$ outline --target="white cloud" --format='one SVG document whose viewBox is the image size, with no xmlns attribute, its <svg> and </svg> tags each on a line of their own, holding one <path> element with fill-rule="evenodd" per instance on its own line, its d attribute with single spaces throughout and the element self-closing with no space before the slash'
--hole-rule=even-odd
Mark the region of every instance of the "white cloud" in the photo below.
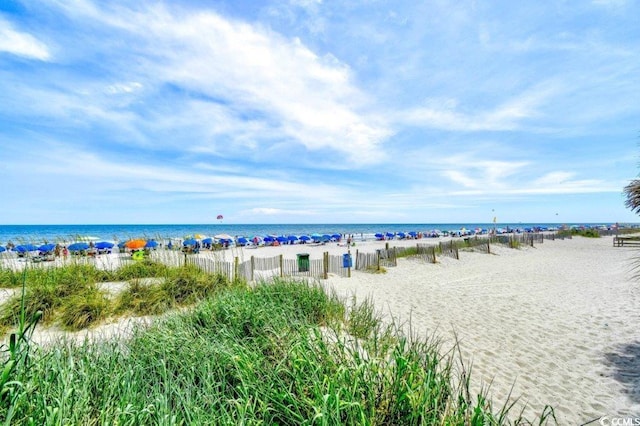
<svg viewBox="0 0 640 426">
<path fill-rule="evenodd" d="M 219 100 L 231 111 L 253 110 L 264 116 L 264 121 L 277 128 L 281 139 L 288 138 L 290 143 L 300 144 L 310 151 L 329 149 L 346 155 L 352 164 L 365 164 L 380 160 L 379 147 L 392 132 L 379 117 L 368 113 L 369 106 L 366 97 L 355 85 L 348 66 L 330 55 L 319 56 L 304 45 L 300 40 L 287 38 L 261 27 L 228 19 L 211 12 L 182 13 L 168 10 L 160 6 L 152 6 L 143 11 L 121 10 L 96 12 L 89 7 L 91 17 L 125 31 L 120 37 L 134 39 L 141 57 L 140 66 L 127 72 L 136 72 L 145 86 L 154 85 L 158 89 L 168 83 L 194 94 Z M 128 86 L 112 86 L 111 91 L 121 91 L 132 88 Z M 260 134 L 255 134 L 255 140 L 261 140 Z M 209 125 L 205 121 L 198 126 Z"/>
<path fill-rule="evenodd" d="M 9 22 L 0 17 L 0 52 L 5 52 L 24 57 L 43 61 L 47 61 L 51 59 L 51 54 L 46 44 L 42 42 L 30 34 L 18 31 L 13 28 Z"/>
</svg>

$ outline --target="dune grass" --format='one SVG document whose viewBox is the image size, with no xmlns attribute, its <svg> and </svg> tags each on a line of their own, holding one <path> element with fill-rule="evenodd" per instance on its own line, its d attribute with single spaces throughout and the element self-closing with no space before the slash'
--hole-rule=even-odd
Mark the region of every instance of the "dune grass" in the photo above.
<svg viewBox="0 0 640 426">
<path fill-rule="evenodd" d="M 437 341 L 405 335 L 399 326 L 382 322 L 370 299 L 359 304 L 354 297 L 349 305 L 317 284 L 288 280 L 260 283 L 254 288 L 221 282 L 221 278 L 186 269 L 164 271 L 161 284 L 146 284 L 135 278 L 117 302 L 125 312 L 134 305 L 153 314 L 155 304 L 164 299 L 169 307 L 190 300 L 201 300 L 190 309 L 161 317 L 150 327 L 137 329 L 129 340 L 94 340 L 75 345 L 64 341 L 45 347 L 31 348 L 27 336 L 41 314 L 37 310 L 31 322 L 26 321 L 28 306 L 23 303 L 18 313 L 18 330 L 9 346 L 4 348 L 0 420 L 8 424 L 110 424 L 129 425 L 152 424 L 204 424 L 227 425 L 247 424 L 400 425 L 442 425 L 530 424 L 519 417 L 507 421 L 510 406 L 494 407 L 484 394 L 471 396 L 470 373 L 457 361 L 458 351 L 444 349 Z M 76 311 L 85 314 L 68 317 L 71 322 L 100 314 L 100 296 L 91 309 L 76 300 L 63 306 L 78 304 Z M 547 408 L 538 423 L 553 420 L 553 411 Z M 22 301 L 28 301 L 25 272 Z M 192 282 L 196 297 L 184 292 Z"/>
<path fill-rule="evenodd" d="M 101 270 L 92 265 L 71 264 L 56 268 L 27 268 L 23 271 L 2 271 L 0 284 L 4 287 L 13 287 L 22 279 L 25 289 L 24 294 L 16 294 L 0 307 L 0 331 L 5 331 L 18 324 L 23 308 L 28 318 L 38 312 L 42 312 L 42 323 L 46 325 L 58 325 L 67 330 L 77 330 L 93 326 L 113 316 L 134 315 L 157 315 L 177 307 L 193 304 L 229 285 L 245 285 L 241 283 L 229 283 L 223 276 L 207 274 L 193 266 L 170 267 L 160 263 L 147 260 L 123 266 L 115 270 Z M 99 284 L 111 281 L 127 281 L 129 286 L 112 301 L 105 292 L 99 289 Z M 144 280 L 156 279 L 154 284 L 148 284 Z"/>
</svg>

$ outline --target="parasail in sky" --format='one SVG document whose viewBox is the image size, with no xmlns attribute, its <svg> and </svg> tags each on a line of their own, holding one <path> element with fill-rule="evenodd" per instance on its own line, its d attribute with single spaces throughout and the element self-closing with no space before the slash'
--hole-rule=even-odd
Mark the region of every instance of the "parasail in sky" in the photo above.
<svg viewBox="0 0 640 426">
<path fill-rule="evenodd" d="M 219 214 L 217 217 L 218 220 L 222 220 L 223 219 L 223 215 Z"/>
</svg>

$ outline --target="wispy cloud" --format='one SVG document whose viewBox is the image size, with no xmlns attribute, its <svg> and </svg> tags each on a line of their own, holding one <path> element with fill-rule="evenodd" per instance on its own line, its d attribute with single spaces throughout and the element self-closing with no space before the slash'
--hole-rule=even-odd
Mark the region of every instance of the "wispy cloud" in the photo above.
<svg viewBox="0 0 640 426">
<path fill-rule="evenodd" d="M 10 22 L 0 16 L 0 53 L 4 52 L 31 59 L 46 61 L 51 60 L 51 54 L 47 45 L 30 34 L 26 32 L 16 30 Z"/>
</svg>

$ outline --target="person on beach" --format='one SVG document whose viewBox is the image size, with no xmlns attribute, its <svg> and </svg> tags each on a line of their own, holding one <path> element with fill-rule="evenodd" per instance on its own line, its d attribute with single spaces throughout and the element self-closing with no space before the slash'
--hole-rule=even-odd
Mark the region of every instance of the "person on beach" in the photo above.
<svg viewBox="0 0 640 426">
<path fill-rule="evenodd" d="M 67 248 L 65 245 L 63 248 L 62 254 L 63 252 L 63 257 L 66 258 L 67 258 L 69 253 Z"/>
</svg>

